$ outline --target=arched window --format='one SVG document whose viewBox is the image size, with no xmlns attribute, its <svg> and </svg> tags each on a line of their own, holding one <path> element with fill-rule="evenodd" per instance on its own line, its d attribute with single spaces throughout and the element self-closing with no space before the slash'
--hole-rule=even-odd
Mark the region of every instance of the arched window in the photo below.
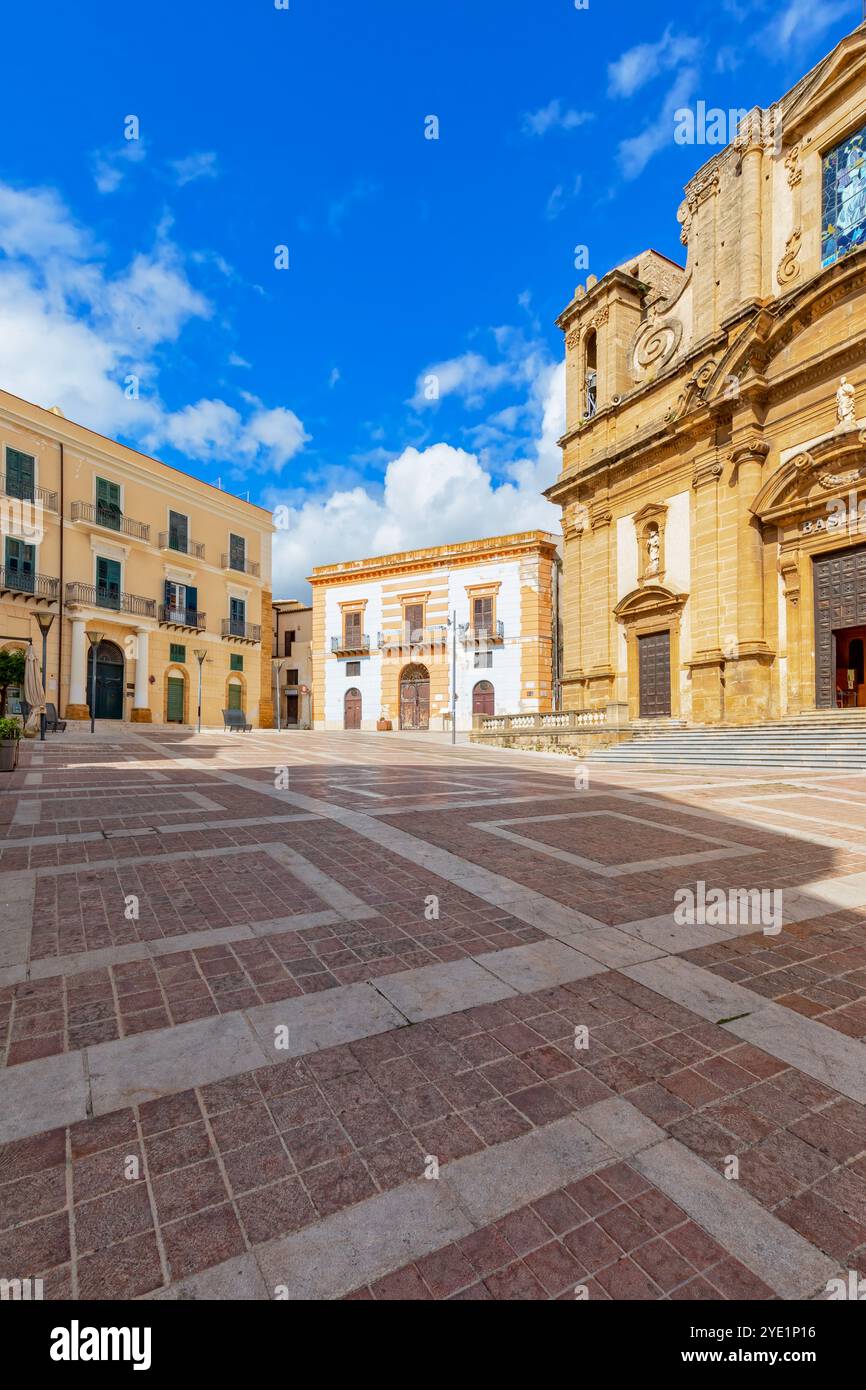
<svg viewBox="0 0 866 1390">
<path fill-rule="evenodd" d="M 586 337 L 584 349 L 584 419 L 592 419 L 597 412 L 598 390 L 597 367 L 597 335 L 594 329 L 589 331 Z"/>
</svg>

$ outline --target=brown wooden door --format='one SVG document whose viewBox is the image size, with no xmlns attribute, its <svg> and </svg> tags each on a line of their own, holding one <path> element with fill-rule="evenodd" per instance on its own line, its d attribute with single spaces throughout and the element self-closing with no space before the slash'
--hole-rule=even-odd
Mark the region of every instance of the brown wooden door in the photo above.
<svg viewBox="0 0 866 1390">
<path fill-rule="evenodd" d="M 866 624 L 866 547 L 860 546 L 848 551 L 814 559 L 816 681 L 816 705 L 820 708 L 836 708 L 836 669 L 835 632 L 840 629 Z"/>
<path fill-rule="evenodd" d="M 358 689 L 354 688 L 347 691 L 344 700 L 344 728 L 348 730 L 357 730 L 361 729 L 362 701 L 361 693 Z"/>
<path fill-rule="evenodd" d="M 638 640 L 640 718 L 657 718 L 670 717 L 671 711 L 670 631 L 641 635 Z"/>
<path fill-rule="evenodd" d="M 479 681 L 473 689 L 473 703 L 472 710 L 473 714 L 491 715 L 495 714 L 495 693 L 493 685 L 487 681 Z"/>
<path fill-rule="evenodd" d="M 410 666 L 405 669 L 400 684 L 400 723 L 402 729 L 429 730 L 430 685 L 429 673 L 424 666 Z"/>
<path fill-rule="evenodd" d="M 298 725 L 299 703 L 299 697 L 297 693 L 290 691 L 287 695 L 287 725 L 294 726 Z"/>
</svg>

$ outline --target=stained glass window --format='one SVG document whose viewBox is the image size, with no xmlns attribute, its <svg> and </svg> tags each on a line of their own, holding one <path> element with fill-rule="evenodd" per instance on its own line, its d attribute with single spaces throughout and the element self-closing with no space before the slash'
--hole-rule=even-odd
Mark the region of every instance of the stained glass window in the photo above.
<svg viewBox="0 0 866 1390">
<path fill-rule="evenodd" d="M 848 252 L 866 243 L 866 127 L 863 127 L 824 157 L 823 164 L 822 216 L 822 266 L 828 266 Z"/>
</svg>

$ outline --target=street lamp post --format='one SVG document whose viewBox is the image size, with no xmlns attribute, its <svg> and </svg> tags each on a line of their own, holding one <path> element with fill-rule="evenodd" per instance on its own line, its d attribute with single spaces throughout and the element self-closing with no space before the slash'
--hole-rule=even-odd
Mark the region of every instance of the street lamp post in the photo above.
<svg viewBox="0 0 866 1390">
<path fill-rule="evenodd" d="M 203 664 L 207 657 L 207 650 L 194 649 L 194 655 L 198 663 L 198 691 L 197 714 L 197 733 L 201 734 L 202 687 L 202 678 Z"/>
<path fill-rule="evenodd" d="M 36 614 L 37 621 L 42 637 L 42 674 L 43 696 L 43 708 L 40 717 L 40 741 L 45 741 L 46 721 L 45 700 L 47 696 L 46 680 L 47 654 L 47 638 L 54 619 L 54 613 L 41 611 Z"/>
<path fill-rule="evenodd" d="M 281 705 L 280 676 L 285 663 L 281 658 L 272 662 L 272 667 L 274 675 L 276 722 L 277 732 L 281 732 Z"/>
<path fill-rule="evenodd" d="M 96 676 L 97 655 L 99 646 L 103 638 L 103 633 L 99 632 L 92 633 L 88 631 L 86 635 L 90 645 L 91 667 L 91 693 L 90 702 L 91 724 L 91 733 L 95 733 L 95 710 Z"/>
</svg>

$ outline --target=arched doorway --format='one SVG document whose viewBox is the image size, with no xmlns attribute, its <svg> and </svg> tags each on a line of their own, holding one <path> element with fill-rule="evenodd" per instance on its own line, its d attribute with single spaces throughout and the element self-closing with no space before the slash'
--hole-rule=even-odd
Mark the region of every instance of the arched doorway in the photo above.
<svg viewBox="0 0 866 1390">
<path fill-rule="evenodd" d="M 489 681 L 483 680 L 474 685 L 472 701 L 472 713 L 482 715 L 493 715 L 495 711 L 495 696 L 494 687 Z"/>
<path fill-rule="evenodd" d="M 111 641 L 103 640 L 99 645 L 96 657 L 96 684 L 94 717 L 100 719 L 123 719 L 124 658 L 121 649 Z M 90 704 L 93 687 L 93 669 L 94 649 L 92 645 L 88 651 L 87 670 L 87 699 Z"/>
<path fill-rule="evenodd" d="M 403 669 L 400 680 L 400 727 L 404 729 L 427 730 L 429 726 L 430 696 L 430 681 L 428 668 L 419 664 L 412 664 Z"/>
<path fill-rule="evenodd" d="M 344 729 L 351 730 L 357 730 L 361 729 L 362 701 L 361 691 L 356 688 L 347 689 L 344 699 Z"/>
</svg>

